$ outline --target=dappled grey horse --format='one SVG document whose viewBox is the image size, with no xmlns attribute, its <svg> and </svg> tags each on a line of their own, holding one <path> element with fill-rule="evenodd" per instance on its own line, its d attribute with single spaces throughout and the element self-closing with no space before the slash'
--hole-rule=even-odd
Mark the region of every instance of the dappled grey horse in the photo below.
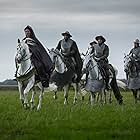
<svg viewBox="0 0 140 140">
<path fill-rule="evenodd" d="M 35 85 L 35 69 L 31 62 L 31 58 L 30 60 L 31 54 L 29 50 L 28 44 L 25 42 L 30 38 L 28 38 L 24 41 L 20 42 L 20 40 L 18 40 L 18 43 L 17 50 L 15 58 L 16 64 L 16 78 L 18 82 L 18 87 L 20 95 L 20 99 L 23 105 L 26 109 L 30 107 L 29 103 L 28 102 L 28 97 L 27 99 L 28 94 L 31 89 L 33 90 L 32 93 L 32 97 L 30 101 L 31 105 L 31 108 L 34 108 L 34 103 Z M 39 103 L 37 109 L 39 110 L 41 107 L 41 103 L 44 90 L 43 87 L 41 83 L 38 83 L 38 85 L 41 90 L 39 99 Z"/>
<path fill-rule="evenodd" d="M 138 92 L 140 89 L 140 70 L 137 70 L 136 63 L 135 59 L 131 56 L 133 55 L 128 54 L 127 56 L 125 53 L 124 60 L 124 70 L 126 74 L 127 84 L 128 88 L 131 89 L 132 92 L 135 99 L 135 103 L 137 103 L 137 102 L 140 98 L 139 96 L 138 98 Z"/>
<path fill-rule="evenodd" d="M 27 38 L 27 39 L 20 42 L 19 38 L 18 41 L 17 50 L 15 58 L 16 68 L 16 75 L 15 75 L 18 82 L 18 87 L 20 95 L 20 99 L 22 103 L 24 108 L 26 108 L 26 109 L 31 107 L 32 109 L 35 107 L 34 103 L 35 87 L 36 83 L 40 90 L 38 106 L 37 105 L 37 110 L 41 109 L 42 100 L 44 92 L 44 89 L 40 81 L 36 81 L 35 79 L 36 72 L 34 67 L 31 62 L 31 55 L 32 55 L 29 50 L 28 44 L 26 43 L 27 41 L 30 42 L 30 46 L 31 44 L 33 48 L 35 44 L 35 42 L 31 38 Z M 32 91 L 32 96 L 30 101 L 31 105 L 28 103 L 28 94 L 31 89 Z M 45 90 L 47 91 L 48 89 L 48 92 L 52 89 L 50 88 L 55 86 L 53 85 L 49 85 L 49 87 Z"/>
<path fill-rule="evenodd" d="M 54 70 L 50 78 L 50 82 L 53 83 L 55 83 L 58 87 L 59 88 L 63 89 L 64 91 L 64 95 L 65 101 L 64 99 L 64 104 L 67 104 L 68 102 L 68 94 L 70 85 L 74 85 L 73 86 L 75 90 L 74 100 L 73 103 L 75 104 L 77 101 L 77 95 L 81 93 L 80 90 L 80 88 L 79 83 L 73 82 L 73 81 L 77 76 L 75 72 L 72 67 L 72 64 L 71 63 L 66 61 L 61 53 L 56 49 L 53 49 L 49 50 L 48 48 L 50 56 L 54 64 Z M 57 90 L 54 95 L 55 100 L 57 97 Z"/>
<path fill-rule="evenodd" d="M 101 100 L 102 100 L 102 96 L 104 93 L 105 97 L 105 103 L 106 101 L 106 97 L 105 86 L 105 82 L 102 75 L 99 67 L 97 62 L 95 60 L 93 54 L 87 54 L 85 57 L 85 59 L 83 65 L 83 73 L 87 73 L 87 81 L 85 87 L 85 89 L 91 93 L 91 97 L 90 100 L 92 105 L 95 100 L 95 96 L 97 92 L 99 92 L 101 96 Z M 119 103 L 120 105 L 122 102 L 122 97 L 119 90 L 116 79 L 117 70 L 116 70 L 111 66 L 113 65 L 109 65 L 110 67 L 110 73 L 109 80 L 110 78 L 109 82 L 115 96 Z"/>
</svg>

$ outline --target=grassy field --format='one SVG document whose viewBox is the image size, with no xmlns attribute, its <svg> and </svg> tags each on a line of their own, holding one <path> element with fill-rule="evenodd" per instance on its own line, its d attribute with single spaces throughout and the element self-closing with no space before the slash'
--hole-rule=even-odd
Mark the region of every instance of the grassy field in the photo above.
<svg viewBox="0 0 140 140">
<path fill-rule="evenodd" d="M 0 94 L 0 139 L 5 140 L 44 140 L 42 139 L 51 140 L 56 140 L 54 139 L 63 140 L 96 140 L 100 139 L 113 140 L 118 140 L 123 139 L 130 140 L 128 139 L 136 140 L 140 140 L 140 104 L 135 104 L 131 93 L 127 92 L 123 93 L 125 105 L 119 106 L 114 98 L 112 104 L 101 105 L 99 103 L 94 106 L 90 106 L 87 102 L 89 97 L 86 97 L 85 101 L 79 101 L 77 105 L 72 105 L 73 94 L 72 90 L 69 100 L 69 105 L 63 105 L 63 94 L 60 92 L 57 100 L 53 99 L 52 93 L 45 94 L 44 97 L 42 109 L 38 112 L 34 110 L 24 110 L 21 105 L 19 100 L 19 96 L 17 91 L 2 91 L 1 89 Z"/>
</svg>

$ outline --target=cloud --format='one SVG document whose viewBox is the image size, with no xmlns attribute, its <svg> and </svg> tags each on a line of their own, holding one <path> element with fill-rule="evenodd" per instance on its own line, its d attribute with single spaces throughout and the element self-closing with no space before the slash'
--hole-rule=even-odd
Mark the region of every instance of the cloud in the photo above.
<svg viewBox="0 0 140 140">
<path fill-rule="evenodd" d="M 119 69 L 119 77 L 124 77 L 123 66 L 123 53 L 126 52 L 127 53 L 131 48 L 133 44 L 133 40 L 138 37 L 140 39 L 140 28 L 139 30 L 140 22 L 139 14 L 140 12 L 140 0 L 105 0 L 107 1 L 99 0 L 98 1 L 92 0 L 41 0 L 37 1 L 33 0 L 11 0 L 13 1 L 5 0 L 0 0 L 0 19 L 1 23 L 0 30 L 0 39 L 1 37 L 0 46 L 1 51 L 0 54 L 0 62 L 3 68 L 0 71 L 0 80 L 7 78 L 6 75 L 12 77 L 15 69 L 14 64 L 14 58 L 17 38 L 23 38 L 24 34 L 23 30 L 26 25 L 31 25 L 34 29 L 36 34 L 39 39 L 45 46 L 50 47 L 56 47 L 58 40 L 62 38 L 61 33 L 66 30 L 69 30 L 73 36 L 73 38 L 77 43 L 79 47 L 80 51 L 86 51 L 90 41 L 92 41 L 96 35 L 104 35 L 110 48 L 110 62 L 117 66 Z M 8 69 L 8 75 L 6 74 Z M 10 53 L 6 53 L 10 51 Z"/>
<path fill-rule="evenodd" d="M 114 13 L 119 14 L 129 14 L 134 16 L 139 15 L 140 11 L 139 5 L 140 7 L 140 1 L 138 0 L 115 0 L 106 0 L 106 2 L 105 2 L 102 0 L 97 0 L 99 1 L 93 0 L 86 0 L 88 1 L 82 0 L 70 0 L 72 1 L 64 0 L 43 0 L 39 1 L 29 0 L 31 1 L 25 0 L 14 0 L 10 1 L 6 0 L 1 0 L 0 3 L 0 12 L 10 13 L 11 12 L 16 13 L 17 11 L 20 13 L 24 12 L 27 14 L 31 12 L 37 13 L 41 12 L 48 13 L 58 13 L 56 14 L 62 13 L 60 14 L 69 13 L 78 13 L 97 14 L 103 14 L 101 13 L 110 14 Z"/>
</svg>

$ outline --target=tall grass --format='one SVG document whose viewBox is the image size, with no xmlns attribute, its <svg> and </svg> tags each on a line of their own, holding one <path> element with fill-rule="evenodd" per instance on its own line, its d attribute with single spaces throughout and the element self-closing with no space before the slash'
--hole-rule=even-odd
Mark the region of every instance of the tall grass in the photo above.
<svg viewBox="0 0 140 140">
<path fill-rule="evenodd" d="M 87 104 L 88 100 L 88 96 L 83 102 L 79 100 L 77 104 L 75 105 L 72 104 L 73 100 L 73 92 L 72 90 L 69 99 L 69 105 L 63 105 L 63 93 L 59 92 L 57 100 L 53 100 L 52 93 L 46 94 L 44 96 L 42 108 L 38 113 L 36 110 L 27 110 L 23 109 L 19 100 L 19 96 L 18 91 L 7 91 L 0 91 L 0 139 L 5 140 L 44 140 L 42 139 L 51 140 L 56 140 L 54 139 L 62 140 L 90 140 L 99 139 L 103 140 L 104 139 L 109 140 L 128 139 L 126 140 L 133 139 L 131 140 L 137 139 L 139 140 L 140 132 L 140 104 L 135 104 L 131 92 L 125 92 L 123 93 L 125 105 L 119 106 L 114 98 L 112 104 L 101 105 L 99 102 L 95 106 L 91 106 Z M 37 94 L 36 99 L 37 101 Z"/>
</svg>

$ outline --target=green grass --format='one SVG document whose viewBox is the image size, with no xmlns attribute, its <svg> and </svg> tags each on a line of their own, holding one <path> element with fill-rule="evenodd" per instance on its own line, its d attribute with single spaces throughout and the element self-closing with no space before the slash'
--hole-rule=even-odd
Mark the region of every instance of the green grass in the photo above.
<svg viewBox="0 0 140 140">
<path fill-rule="evenodd" d="M 38 112 L 34 110 L 24 110 L 20 104 L 18 91 L 12 91 L 6 90 L 8 91 L 0 91 L 0 139 L 5 140 L 44 140 L 42 139 L 51 140 L 96 140 L 100 139 L 111 140 L 126 139 L 139 140 L 140 134 L 140 103 L 134 105 L 133 95 L 129 92 L 123 93 L 125 105 L 121 106 L 117 104 L 116 100 L 114 98 L 112 104 L 101 105 L 99 103 L 94 106 L 90 106 L 87 102 L 88 102 L 88 97 L 86 97 L 85 101 L 78 101 L 77 105 L 72 105 L 73 99 L 73 91 L 69 98 L 69 105 L 63 105 L 63 94 L 61 93 L 58 94 L 58 99 L 54 101 L 52 93 L 45 94 L 43 102 L 42 109 Z"/>
</svg>

